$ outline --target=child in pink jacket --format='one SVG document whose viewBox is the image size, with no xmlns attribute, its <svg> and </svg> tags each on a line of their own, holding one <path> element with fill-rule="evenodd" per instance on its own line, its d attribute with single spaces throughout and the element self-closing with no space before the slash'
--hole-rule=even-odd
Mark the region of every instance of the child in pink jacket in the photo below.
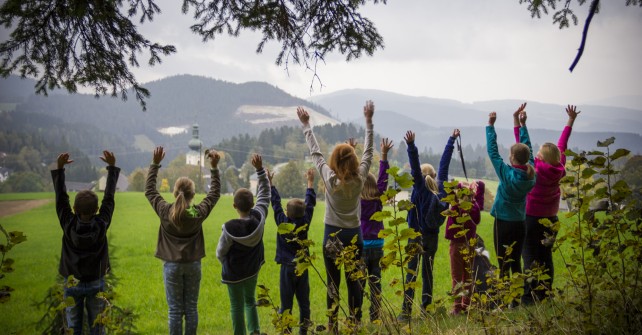
<svg viewBox="0 0 642 335">
<path fill-rule="evenodd" d="M 551 279 L 541 281 L 533 280 L 529 283 L 525 281 L 522 302 L 528 304 L 544 299 L 552 286 L 554 275 L 554 271 L 552 255 L 552 246 L 556 232 L 540 223 L 540 219 L 549 219 L 553 224 L 559 220 L 557 216 L 560 200 L 560 181 L 565 175 L 566 156 L 564 155 L 574 122 L 580 112 L 576 112 L 576 106 L 568 105 L 566 109 L 568 120 L 556 145 L 552 143 L 544 143 L 540 148 L 534 160 L 535 171 L 537 176 L 535 186 L 527 195 L 526 208 L 526 233 L 522 253 L 524 264 L 524 270 L 543 265 Z M 514 129 L 516 138 L 518 139 L 520 125 L 518 115 L 514 115 Z"/>
</svg>

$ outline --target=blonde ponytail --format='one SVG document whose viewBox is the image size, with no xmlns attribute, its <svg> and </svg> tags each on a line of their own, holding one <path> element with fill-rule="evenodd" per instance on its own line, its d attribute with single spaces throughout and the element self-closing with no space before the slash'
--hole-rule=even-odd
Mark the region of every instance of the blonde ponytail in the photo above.
<svg viewBox="0 0 642 335">
<path fill-rule="evenodd" d="M 176 201 L 172 205 L 170 209 L 170 221 L 178 226 L 182 225 L 180 219 L 183 212 L 189 207 L 190 203 L 194 196 L 195 192 L 195 187 L 194 182 L 190 179 L 186 177 L 181 177 L 176 180 L 174 188 L 174 194 Z"/>
<path fill-rule="evenodd" d="M 430 175 L 426 175 L 425 178 L 425 185 L 428 189 L 430 191 L 435 194 L 438 194 L 438 185 L 434 178 Z"/>
</svg>

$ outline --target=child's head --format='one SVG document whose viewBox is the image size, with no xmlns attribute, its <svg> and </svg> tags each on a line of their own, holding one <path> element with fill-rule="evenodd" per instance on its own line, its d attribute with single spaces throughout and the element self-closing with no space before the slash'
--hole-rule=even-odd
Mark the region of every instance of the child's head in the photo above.
<svg viewBox="0 0 642 335">
<path fill-rule="evenodd" d="M 425 184 L 425 185 L 432 193 L 437 194 L 438 192 L 438 186 L 436 181 L 435 180 L 436 176 L 436 172 L 434 168 L 431 164 L 425 163 L 421 165 L 422 176 L 423 175 L 424 176 Z"/>
<path fill-rule="evenodd" d="M 537 153 L 537 157 L 541 160 L 549 164 L 554 165 L 559 164 L 561 159 L 561 153 L 558 147 L 554 143 L 547 142 L 542 145 Z"/>
<path fill-rule="evenodd" d="M 375 177 L 372 173 L 368 173 L 361 193 L 361 198 L 364 200 L 372 200 L 379 199 L 380 195 L 381 195 L 377 187 L 377 181 Z"/>
<path fill-rule="evenodd" d="M 239 212 L 246 213 L 250 211 L 254 205 L 254 197 L 251 191 L 245 188 L 239 188 L 234 194 L 234 206 Z"/>
<path fill-rule="evenodd" d="M 358 173 L 359 162 L 353 147 L 346 143 L 336 145 L 332 153 L 329 162 L 329 166 L 335 173 L 339 180 L 343 183 L 347 182 L 359 176 Z"/>
<path fill-rule="evenodd" d="M 288 218 L 292 219 L 296 219 L 304 217 L 305 213 L 305 203 L 303 200 L 296 198 L 298 199 L 292 199 L 287 203 L 286 208 Z"/>
<path fill-rule="evenodd" d="M 87 190 L 83 190 L 78 192 L 75 198 L 74 205 L 74 210 L 77 215 L 86 216 L 91 216 L 97 213 L 98 207 L 98 197 L 93 191 Z"/>
<path fill-rule="evenodd" d="M 170 210 L 170 217 L 172 222 L 176 224 L 180 224 L 180 217 L 186 208 L 187 209 L 195 194 L 195 186 L 194 182 L 190 179 L 186 177 L 181 177 L 176 180 L 174 185 L 174 189 L 173 193 L 176 199 Z"/>
<path fill-rule="evenodd" d="M 534 176 L 534 171 L 533 167 L 529 164 L 530 155 L 530 151 L 529 147 L 525 144 L 521 143 L 517 143 L 512 145 L 510 149 L 510 160 L 511 164 L 516 165 L 527 165 L 527 173 L 530 179 Z"/>
</svg>

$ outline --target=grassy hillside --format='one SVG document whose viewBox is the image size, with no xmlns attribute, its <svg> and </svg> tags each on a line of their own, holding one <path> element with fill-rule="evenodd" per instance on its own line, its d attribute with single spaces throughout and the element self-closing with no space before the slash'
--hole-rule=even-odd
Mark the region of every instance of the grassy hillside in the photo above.
<svg viewBox="0 0 642 335">
<path fill-rule="evenodd" d="M 122 307 L 132 307 L 140 317 L 136 323 L 141 334 L 167 334 L 167 308 L 162 277 L 162 262 L 154 257 L 158 227 L 158 220 L 142 193 L 129 192 L 116 194 L 116 209 L 109 236 L 112 245 L 111 254 L 113 271 L 119 279 L 117 304 Z M 32 326 L 44 312 L 33 307 L 33 303 L 42 299 L 56 277 L 62 234 L 57 221 L 53 201 L 46 205 L 21 214 L 0 218 L 0 222 L 8 231 L 19 230 L 27 234 L 28 240 L 11 250 L 10 257 L 15 259 L 15 272 L 9 274 L 1 283 L 16 288 L 10 303 L 0 304 L 0 324 L 5 333 L 21 331 L 26 334 L 35 333 Z M 235 215 L 229 196 L 223 196 L 204 225 L 207 257 L 203 259 L 203 276 L 199 301 L 199 334 L 226 334 L 232 329 L 229 315 L 229 303 L 226 286 L 220 283 L 221 266 L 215 256 L 215 250 L 220 234 L 222 223 Z M 274 263 L 276 230 L 271 210 L 264 237 L 266 262 L 260 273 L 259 282 L 270 288 L 273 297 L 278 305 L 278 289 L 279 267 Z M 443 239 L 443 228 L 435 263 L 435 298 L 446 298 L 450 287 L 448 241 Z M 317 324 L 325 324 L 325 289 L 321 281 L 315 274 L 310 273 L 312 317 Z M 324 203 L 319 201 L 311 227 L 310 238 L 317 243 L 312 250 L 318 258 L 315 264 L 326 280 L 321 255 Z M 399 271 L 395 267 L 384 274 L 383 285 L 384 295 L 398 309 L 401 304 L 401 299 L 388 284 L 395 277 L 399 277 Z M 478 231 L 492 250 L 492 218 L 485 211 Z M 270 323 L 271 309 L 259 308 L 262 331 L 272 334 L 276 333 Z M 1 194 L 0 201 L 7 200 L 25 199 L 25 194 L 18 196 Z M 54 197 L 52 193 L 29 194 L 30 198 Z M 464 322 L 462 318 L 444 322 Z M 369 302 L 364 300 L 364 309 L 369 308 Z M 494 252 L 489 250 L 494 263 Z M 347 297 L 344 291 L 340 297 Z M 561 264 L 557 264 L 558 269 L 562 269 Z M 169 200 L 170 194 L 164 194 Z M 345 292 L 345 283 L 342 288 Z"/>
</svg>

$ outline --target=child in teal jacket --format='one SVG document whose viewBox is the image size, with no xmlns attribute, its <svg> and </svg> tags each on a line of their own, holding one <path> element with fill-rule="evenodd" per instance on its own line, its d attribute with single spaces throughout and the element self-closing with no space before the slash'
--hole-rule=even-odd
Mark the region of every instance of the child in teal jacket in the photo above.
<svg viewBox="0 0 642 335">
<path fill-rule="evenodd" d="M 527 127 L 520 127 L 520 142 L 513 145 L 510 150 L 510 165 L 505 163 L 499 154 L 497 145 L 494 125 L 496 118 L 496 113 L 492 111 L 489 115 L 489 124 L 486 128 L 487 146 L 489 157 L 499 179 L 499 184 L 491 211 L 491 215 L 495 218 L 494 227 L 494 243 L 500 269 L 500 276 L 510 275 L 509 271 L 512 273 L 521 272 L 521 252 L 525 234 L 525 215 L 526 197 L 535 184 L 535 172 L 533 166 L 534 162 Z M 525 107 L 527 103 L 523 103 L 515 113 L 520 115 L 520 118 L 526 118 Z M 507 255 L 507 246 L 512 247 L 512 251 Z"/>
</svg>

